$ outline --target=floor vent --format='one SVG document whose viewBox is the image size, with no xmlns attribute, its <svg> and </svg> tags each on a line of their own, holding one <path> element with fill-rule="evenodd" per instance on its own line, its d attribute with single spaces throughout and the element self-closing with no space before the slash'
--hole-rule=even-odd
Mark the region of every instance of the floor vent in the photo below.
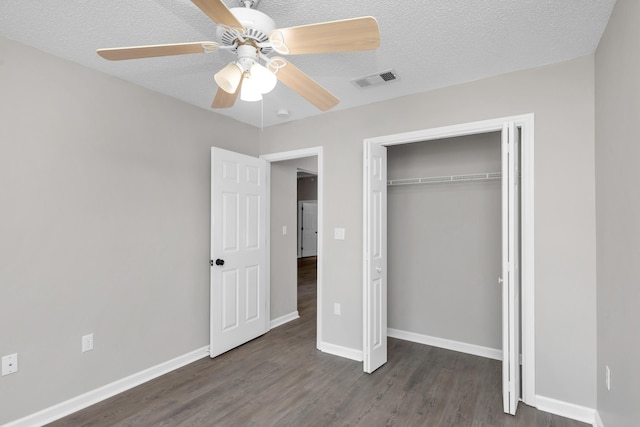
<svg viewBox="0 0 640 427">
<path fill-rule="evenodd" d="M 363 88 L 380 85 L 389 82 L 399 79 L 394 69 L 382 72 L 362 77 L 352 80 L 355 85 L 361 88 Z"/>
</svg>

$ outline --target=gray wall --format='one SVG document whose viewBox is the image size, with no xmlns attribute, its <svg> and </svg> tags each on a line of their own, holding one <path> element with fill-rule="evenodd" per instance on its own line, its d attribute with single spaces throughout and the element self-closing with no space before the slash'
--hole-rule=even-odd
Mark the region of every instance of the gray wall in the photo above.
<svg viewBox="0 0 640 427">
<path fill-rule="evenodd" d="M 297 311 L 297 170 L 300 168 L 311 171 L 317 171 L 317 158 L 314 156 L 306 158 L 296 159 L 271 163 L 271 186 L 270 225 L 271 229 L 270 252 L 271 256 L 270 265 L 270 307 L 272 320 Z M 287 235 L 282 235 L 282 226 L 287 226 Z"/>
<path fill-rule="evenodd" d="M 344 111 L 330 112 L 324 115 L 265 129 L 261 143 L 261 154 L 324 145 L 325 171 L 325 240 L 322 341 L 358 350 L 362 350 L 362 147 L 364 138 L 526 113 L 535 113 L 535 193 L 536 321 L 535 325 L 537 394 L 590 407 L 596 405 L 596 336 L 594 134 L 594 68 L 593 55 L 557 64 L 513 73 Z M 347 239 L 339 241 L 333 239 L 333 227 L 345 227 Z M 342 303 L 341 315 L 333 315 L 334 302 Z"/>
<path fill-rule="evenodd" d="M 633 0 L 618 0 L 596 54 L 596 180 L 597 210 L 598 348 L 597 378 L 598 382 L 598 409 L 606 427 L 625 427 L 636 426 L 640 417 L 640 336 L 637 329 L 640 324 L 640 288 L 638 281 L 640 274 L 640 192 L 638 188 L 640 177 L 638 162 L 640 155 L 637 126 L 640 110 L 640 2 Z M 605 390 L 605 365 L 611 368 L 611 391 Z"/>
<path fill-rule="evenodd" d="M 256 156 L 256 129 L 48 55 L 0 37 L 0 260 L 0 355 L 18 352 L 20 371 L 0 378 L 0 424 L 29 414 L 170 359 L 208 345 L 209 321 L 210 147 L 215 145 Z M 95 333 L 95 350 L 81 354 L 81 335 Z"/>
<path fill-rule="evenodd" d="M 497 349 L 502 349 L 501 288 L 496 282 L 501 273 L 501 180 L 487 181 L 427 184 L 388 187 L 388 326 L 395 329 Z M 388 179 L 396 179 L 490 172 L 499 172 L 501 168 L 500 133 L 486 133 L 478 135 L 408 144 L 388 147 Z"/>
</svg>

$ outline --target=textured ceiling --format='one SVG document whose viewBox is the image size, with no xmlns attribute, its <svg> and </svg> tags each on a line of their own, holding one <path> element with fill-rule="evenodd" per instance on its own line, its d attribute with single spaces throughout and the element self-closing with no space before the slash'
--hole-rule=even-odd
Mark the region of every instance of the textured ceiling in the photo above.
<svg viewBox="0 0 640 427">
<path fill-rule="evenodd" d="M 332 111 L 348 108 L 527 68 L 553 63 L 594 53 L 616 0 L 377 0 L 363 1 L 325 0 L 261 0 L 258 9 L 272 17 L 279 28 L 369 15 L 377 18 L 381 35 L 381 47 L 375 51 L 289 56 L 289 60 L 342 100 Z M 212 40 L 216 42 L 216 25 L 189 0 L 27 0 L 1 0 L 0 5 L 0 35 L 209 110 L 217 88 L 212 75 L 234 58 L 229 52 L 219 51 L 212 54 L 190 55 L 113 62 L 102 59 L 94 51 L 99 48 Z M 319 110 L 282 84 L 278 84 L 275 90 L 256 103 L 238 101 L 233 108 L 217 112 L 258 127 L 267 126 L 320 114 Z M 361 89 L 355 86 L 351 79 L 394 68 L 400 79 L 385 85 Z M 289 118 L 276 117 L 276 111 L 282 108 L 289 110 Z M 238 7 L 238 0 L 224 0 L 228 7 Z"/>
</svg>

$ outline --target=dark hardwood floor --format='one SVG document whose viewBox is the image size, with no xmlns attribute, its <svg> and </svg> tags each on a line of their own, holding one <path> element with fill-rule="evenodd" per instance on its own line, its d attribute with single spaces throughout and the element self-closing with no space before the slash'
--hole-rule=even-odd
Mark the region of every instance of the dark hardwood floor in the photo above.
<svg viewBox="0 0 640 427">
<path fill-rule="evenodd" d="M 575 427 L 588 425 L 538 411 L 521 403 L 516 417 L 502 414 L 500 362 L 492 360 L 395 339 L 389 339 L 388 363 L 371 375 L 363 373 L 361 363 L 322 353 L 315 348 L 316 312 L 315 257 L 299 261 L 299 309 L 301 318 L 274 329 L 265 335 L 214 359 L 205 358 L 50 424 L 56 426 L 392 426 L 518 426 Z"/>
</svg>

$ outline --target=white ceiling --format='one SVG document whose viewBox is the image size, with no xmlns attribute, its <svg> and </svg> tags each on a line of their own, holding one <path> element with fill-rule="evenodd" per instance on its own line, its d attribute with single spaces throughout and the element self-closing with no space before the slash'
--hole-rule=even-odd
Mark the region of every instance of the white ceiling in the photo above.
<svg viewBox="0 0 640 427">
<path fill-rule="evenodd" d="M 288 59 L 342 100 L 332 111 L 344 109 L 518 70 L 580 57 L 594 53 L 616 0 L 380 0 L 358 1 L 330 0 L 261 0 L 258 9 L 272 17 L 279 28 L 369 15 L 377 18 L 381 35 L 381 47 L 374 51 L 292 56 Z M 208 110 L 217 89 L 212 75 L 233 59 L 232 53 L 221 51 L 212 54 L 190 55 L 111 62 L 100 58 L 94 51 L 99 48 L 215 40 L 216 25 L 189 0 L 0 0 L 0 35 L 32 46 L 41 50 L 179 99 Z M 232 109 L 215 111 L 257 127 L 323 114 L 281 83 L 275 89 L 257 104 L 238 101 Z M 362 89 L 351 83 L 353 79 L 389 69 L 395 69 L 400 79 L 384 85 Z M 276 117 L 276 111 L 282 108 L 289 110 L 289 118 Z M 228 7 L 238 7 L 238 0 L 224 0 Z"/>
</svg>

